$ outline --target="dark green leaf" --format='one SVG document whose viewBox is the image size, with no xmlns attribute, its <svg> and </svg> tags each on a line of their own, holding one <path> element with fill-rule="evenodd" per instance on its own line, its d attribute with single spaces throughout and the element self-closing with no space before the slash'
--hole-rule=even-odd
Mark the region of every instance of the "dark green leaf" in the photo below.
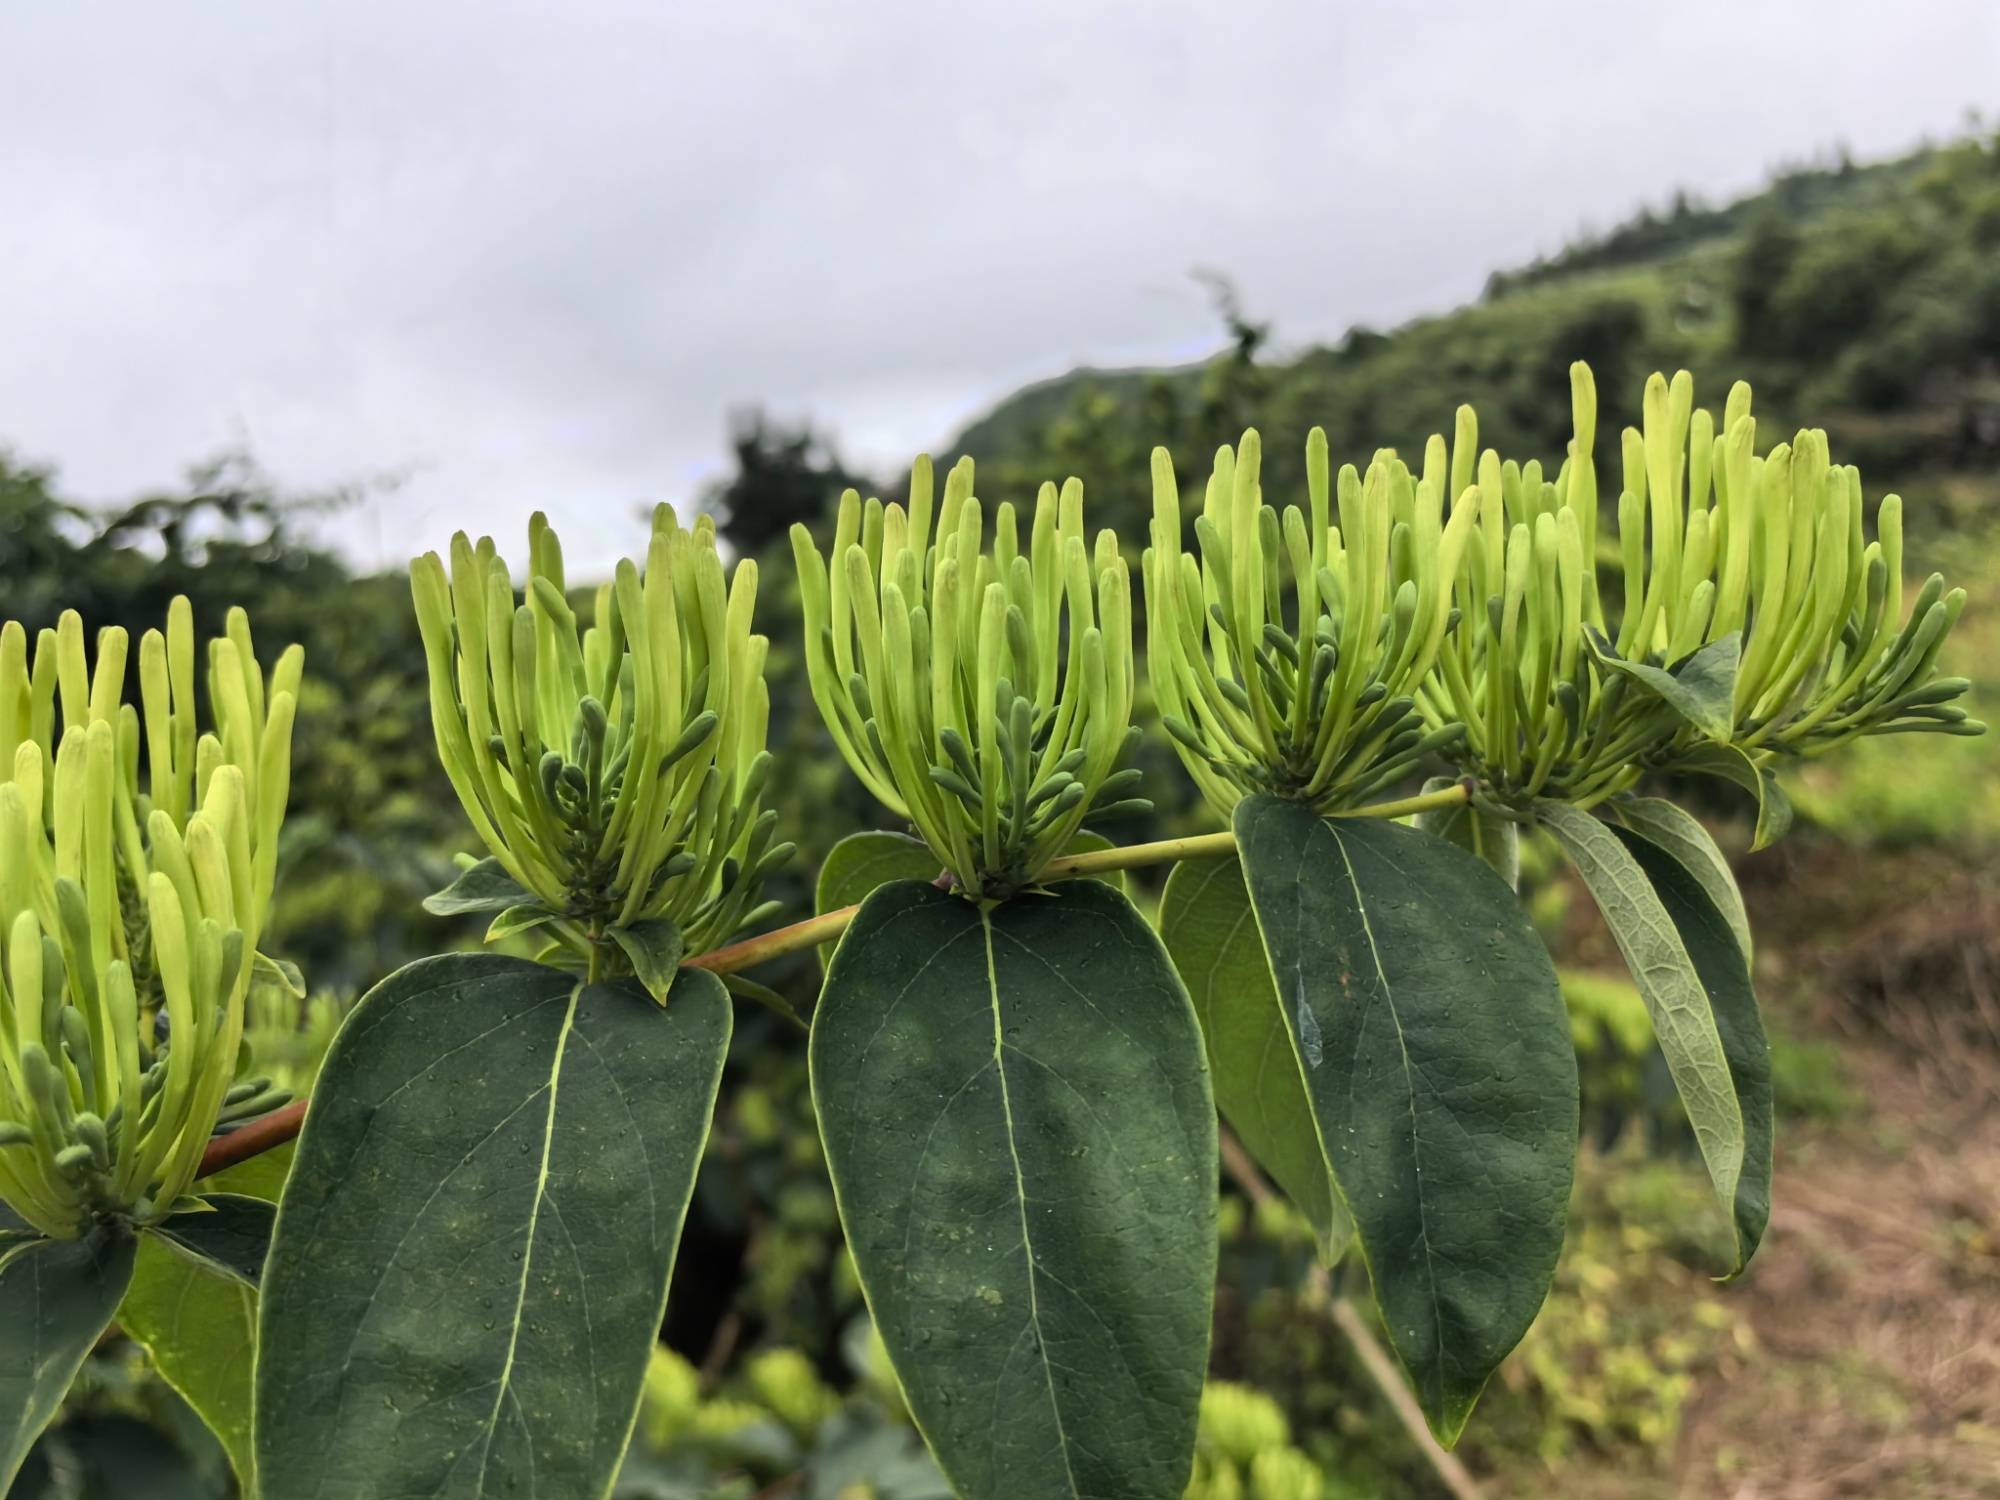
<svg viewBox="0 0 2000 1500">
<path fill-rule="evenodd" d="M 1621 834 L 1591 814 L 1565 804 L 1545 803 L 1537 806 L 1538 817 L 1563 847 L 1602 913 L 1652 1018 L 1655 1034 L 1690 1122 L 1719 1200 L 1733 1213 L 1740 1182 L 1745 1173 L 1747 1124 L 1720 1029 L 1713 996 L 1687 947 L 1679 925 Z"/>
<path fill-rule="evenodd" d="M 1740 659 L 1741 637 L 1735 632 L 1707 645 L 1667 669 L 1628 660 L 1593 644 L 1593 651 L 1604 666 L 1630 677 L 1651 690 L 1700 732 L 1721 741 L 1733 733 L 1735 683 Z"/>
<path fill-rule="evenodd" d="M 1109 1496 L 1179 1500 L 1188 1479 L 1206 1356 L 1215 1263 L 1216 1125 L 1197 1019 L 1159 941 L 1121 894 L 1096 881 L 1076 881 L 987 910 L 922 882 L 893 882 L 869 896 L 838 949 L 814 1018 L 809 1063 L 826 1152 L 856 1268 L 913 1413 L 945 1472 L 968 1500 Z"/>
<path fill-rule="evenodd" d="M 1483 808 L 1469 800 L 1451 807 L 1418 813 L 1414 826 L 1468 851 L 1493 868 L 1512 889 L 1519 889 L 1519 826 L 1516 821 Z M 1451 778 L 1433 778 L 1421 788 L 1425 794 L 1441 791 L 1457 783 Z"/>
<path fill-rule="evenodd" d="M 1441 1440 L 1453 1442 L 1493 1369 L 1526 1331 L 1544 1300 L 1562 1241 L 1579 1128 L 1575 1060 L 1556 972 L 1514 895 L 1491 868 L 1449 843 L 1409 827 L 1363 819 L 1329 821 L 1298 804 L 1259 794 L 1239 803 L 1234 820 L 1247 885 L 1326 1155 L 1353 1218 L 1388 1333 Z"/>
<path fill-rule="evenodd" d="M 657 918 L 609 929 L 608 935 L 629 960 L 640 983 L 655 1000 L 664 1003 L 674 983 L 683 952 L 683 941 L 677 926 L 671 919 Z"/>
<path fill-rule="evenodd" d="M 450 886 L 426 898 L 423 903 L 424 909 L 433 915 L 444 916 L 490 912 L 499 913 L 513 906 L 535 902 L 534 895 L 510 876 L 498 859 L 489 857 L 478 862 L 460 874 Z"/>
<path fill-rule="evenodd" d="M 427 959 L 403 969 L 366 996 L 341 1031 L 323 1069 L 282 1204 L 261 1298 L 256 1413 L 257 1466 L 264 1495 L 366 1500 L 403 1495 L 602 1497 L 614 1480 L 633 1422 L 727 1047 L 731 1003 L 714 975 L 684 970 L 663 1008 L 631 980 L 591 985 L 521 960 L 482 954 Z"/>
<path fill-rule="evenodd" d="M 248 1494 L 253 1461 L 251 1436 L 252 1362 L 256 1331 L 256 1294 L 245 1282 L 180 1253 L 150 1234 L 141 1237 L 133 1280 L 116 1314 L 123 1329 L 145 1347 L 157 1371 L 189 1404 L 220 1442 Z M 205 1191 L 252 1196 L 273 1205 L 282 1192 L 294 1149 L 287 1145 L 238 1164 L 199 1184 Z"/>
<path fill-rule="evenodd" d="M 1323 1258 L 1331 1264 L 1345 1251 L 1353 1235 L 1353 1223 L 1337 1193 L 1315 1130 L 1304 1082 L 1237 860 L 1233 857 L 1182 862 L 1169 875 L 1159 908 L 1159 932 L 1186 986 L 1202 1026 L 1217 1105 L 1246 1148 L 1313 1225 Z"/>
<path fill-rule="evenodd" d="M 0 1253 L 0 1374 L 0 1496 L 5 1494 L 38 1436 L 58 1410 L 79 1367 L 112 1318 L 132 1274 L 136 1242 L 128 1232 L 102 1224 L 76 1240 L 41 1239 L 14 1243 Z"/>
<path fill-rule="evenodd" d="M 228 1193 L 204 1193 L 201 1197 L 209 1212 L 180 1212 L 149 1228 L 147 1233 L 216 1274 L 231 1277 L 253 1289 L 257 1286 L 268 1249 L 275 1216 L 274 1202 L 254 1196 Z"/>
<path fill-rule="evenodd" d="M 1752 851 L 1765 849 L 1786 835 L 1793 821 L 1793 809 L 1771 764 L 1754 759 L 1749 753 L 1735 746 L 1718 744 L 1698 747 L 1676 760 L 1674 770 L 1724 779 L 1749 793 L 1756 801 L 1757 811 Z"/>
<path fill-rule="evenodd" d="M 1752 934 L 1741 894 L 1727 860 L 1702 824 L 1679 806 L 1665 799 L 1627 796 L 1605 804 L 1605 810 L 1619 822 L 1673 856 L 1708 895 L 1735 935 L 1747 964 L 1752 959 L 1753 947 Z"/>
<path fill-rule="evenodd" d="M 1707 994 L 1727 1059 L 1733 1089 L 1743 1121 L 1744 1141 L 1741 1170 L 1725 1206 L 1731 1214 L 1737 1245 L 1736 1273 L 1741 1271 L 1758 1248 L 1770 1211 L 1773 1138 L 1773 1093 L 1770 1052 L 1745 959 L 1732 924 L 1677 854 L 1628 829 L 1616 833 L 1650 882 L 1680 938 Z"/>
</svg>

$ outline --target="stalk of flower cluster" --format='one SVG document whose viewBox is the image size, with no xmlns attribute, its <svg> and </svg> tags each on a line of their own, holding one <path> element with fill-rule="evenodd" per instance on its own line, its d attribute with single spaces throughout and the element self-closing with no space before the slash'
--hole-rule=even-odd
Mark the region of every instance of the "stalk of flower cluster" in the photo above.
<svg viewBox="0 0 2000 1500">
<path fill-rule="evenodd" d="M 1117 769 L 1137 734 L 1129 724 L 1134 684 L 1128 573 L 1111 532 L 1085 543 L 1080 482 L 1042 485 L 1024 540 L 1011 502 L 993 509 L 990 541 L 969 458 L 952 468 L 935 515 L 933 466 L 921 457 L 913 469 L 907 506 L 844 494 L 830 554 L 822 558 L 805 526 L 791 530 L 805 613 L 807 675 L 816 704 L 844 758 L 876 797 L 912 823 L 964 889 L 996 897 L 1030 882 L 1089 822 L 1146 809 L 1132 796 L 1139 773 Z"/>
<path fill-rule="evenodd" d="M 539 512 L 531 521 L 528 587 L 517 601 L 510 570 L 490 539 L 453 538 L 450 568 L 433 552 L 412 564 L 413 593 L 429 669 L 432 716 L 441 761 L 481 841 L 521 889 L 522 907 L 496 920 L 496 933 L 544 925 L 568 953 L 589 963 L 608 933 L 668 920 L 688 947 L 719 941 L 775 910 L 754 900 L 765 876 L 793 852 L 790 844 L 773 844 L 776 813 L 759 809 L 772 758 L 764 749 L 770 706 L 763 671 L 768 642 L 752 632 L 757 565 L 744 559 L 726 581 L 709 516 L 684 530 L 669 507 L 656 509 L 644 572 L 625 559 L 595 594 L 591 625 L 583 626 L 569 603 L 560 541 Z"/>
<path fill-rule="evenodd" d="M 1167 729 L 1206 799 L 1224 815 L 1246 793 L 1262 790 L 1305 801 L 1328 812 L 1354 805 L 1459 737 L 1455 724 L 1424 730 L 1416 698 L 1453 624 L 1451 582 L 1479 521 L 1479 491 L 1467 487 L 1445 517 L 1448 471 L 1442 439 L 1432 439 L 1422 476 L 1413 475 L 1390 449 L 1377 452 L 1364 477 L 1348 464 L 1331 483 L 1325 434 L 1315 427 L 1307 443 L 1308 513 L 1293 505 L 1280 514 L 1261 499 L 1261 441 L 1254 430 L 1218 450 L 1195 527 L 1198 553 L 1182 552 L 1182 506 L 1170 456 L 1161 448 L 1153 456 L 1154 514 L 1146 559 L 1149 676 Z"/>
<path fill-rule="evenodd" d="M 129 645 L 124 630 L 101 631 L 92 670 L 79 617 L 70 612 L 38 636 L 32 666 L 20 625 L 0 627 L 0 866 L 0 1196 L 43 1233 L 72 1238 L 104 1214 L 145 1222 L 170 1212 L 188 1191 L 219 1116 L 248 1102 L 235 1078 L 246 996 L 271 897 L 278 835 L 289 790 L 291 730 L 303 658 L 296 646 L 283 653 L 267 682 L 258 667 L 245 615 L 232 610 L 225 635 L 210 643 L 207 683 L 213 732 L 198 732 L 192 617 L 186 599 L 174 600 L 165 633 L 149 630 L 140 642 L 140 706 L 121 702 Z M 151 1014 L 164 1013 L 170 1033 L 164 1050 L 148 1044 Z"/>
</svg>

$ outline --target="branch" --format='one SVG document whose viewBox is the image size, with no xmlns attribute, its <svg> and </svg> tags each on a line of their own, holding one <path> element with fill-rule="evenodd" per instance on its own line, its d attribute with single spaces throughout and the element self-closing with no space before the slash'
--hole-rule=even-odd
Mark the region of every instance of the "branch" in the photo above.
<svg viewBox="0 0 2000 1500">
<path fill-rule="evenodd" d="M 850 905 L 685 959 L 684 965 L 725 975 L 838 938 L 852 922 L 860 906 Z M 1097 874 L 1188 859 L 1221 857 L 1235 852 L 1235 836 L 1229 831 L 1094 851 L 1053 860 L 1042 873 L 1051 880 Z M 307 1102 L 302 1099 L 210 1143 L 202 1159 L 198 1175 L 205 1176 L 294 1139 L 301 1129 Z M 1332 814 L 1341 818 L 1393 818 L 1462 804 L 1470 799 L 1473 782 L 1469 777 L 1440 791 Z"/>
</svg>

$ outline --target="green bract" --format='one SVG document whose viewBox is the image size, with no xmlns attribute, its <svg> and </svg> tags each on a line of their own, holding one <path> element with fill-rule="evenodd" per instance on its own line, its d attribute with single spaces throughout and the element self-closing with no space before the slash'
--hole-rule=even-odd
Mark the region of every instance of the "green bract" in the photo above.
<svg viewBox="0 0 2000 1500">
<path fill-rule="evenodd" d="M 791 530 L 805 611 L 807 665 L 813 696 L 844 757 L 872 792 L 894 812 L 908 818 L 963 889 L 996 898 L 1030 884 L 1084 823 L 1148 807 L 1131 797 L 1140 773 L 1116 770 L 1138 734 L 1129 724 L 1134 685 L 1128 571 L 1109 530 L 1086 546 L 1079 481 L 1041 487 L 1024 551 L 1011 502 L 996 507 L 989 546 L 969 458 L 948 474 L 933 539 L 933 467 L 921 458 L 912 471 L 908 507 L 843 495 L 829 561 L 821 557 L 803 525 Z"/>
<path fill-rule="evenodd" d="M 1464 490 L 1447 523 L 1442 439 L 1434 439 L 1420 480 L 1388 449 L 1377 453 L 1363 478 L 1350 464 L 1339 470 L 1335 516 L 1325 434 L 1315 427 L 1307 443 L 1309 514 L 1289 505 L 1281 516 L 1261 499 L 1259 434 L 1246 431 L 1237 449 L 1219 448 L 1196 527 L 1199 557 L 1181 551 L 1181 502 L 1167 450 L 1154 450 L 1152 544 L 1145 557 L 1149 674 L 1163 718 L 1185 764 L 1213 807 L 1225 815 L 1247 793 L 1267 792 L 1329 812 L 1349 806 L 1407 773 L 1420 758 L 1455 740 L 1461 731 L 1449 723 L 1426 734 L 1415 700 L 1450 626 L 1451 582 L 1478 516 L 1478 490 Z"/>
<path fill-rule="evenodd" d="M 166 632 L 148 631 L 140 643 L 140 705 L 122 703 L 129 639 L 121 628 L 99 633 L 94 666 L 86 661 L 82 620 L 72 611 L 39 636 L 30 665 L 25 631 L 13 621 L 0 630 L 0 812 L 0 929 L 5 945 L 0 1001 L 0 1198 L 46 1236 L 75 1239 L 100 1217 L 154 1223 L 183 1201 L 218 1118 L 240 1118 L 282 1101 L 260 1083 L 234 1084 L 245 1003 L 271 893 L 278 837 L 289 787 L 290 736 L 303 653 L 289 648 L 266 681 L 258 668 L 245 615 L 232 610 L 225 636 L 210 642 L 206 695 L 214 732 L 198 733 L 194 634 L 187 600 L 174 600 Z M 169 1040 L 157 1050 L 148 1043 L 152 1013 L 164 1013 Z"/>
<path fill-rule="evenodd" d="M 761 882 L 793 847 L 771 844 L 777 813 L 758 811 L 771 760 L 764 746 L 770 704 L 762 674 L 768 641 L 750 631 L 758 577 L 754 561 L 740 561 L 726 586 L 711 517 L 686 530 L 664 505 L 656 510 L 644 577 L 629 559 L 597 590 L 592 625 L 582 628 L 567 599 L 560 542 L 539 512 L 530 522 L 530 579 L 521 603 L 490 538 L 454 537 L 450 572 L 434 553 L 413 562 L 413 590 L 428 661 L 434 726 L 443 765 L 491 858 L 432 901 L 433 911 L 497 911 L 490 937 L 540 927 L 555 938 L 544 958 L 599 965 L 618 951 L 659 999 L 681 954 L 721 941 L 775 909 L 754 904 Z"/>
</svg>

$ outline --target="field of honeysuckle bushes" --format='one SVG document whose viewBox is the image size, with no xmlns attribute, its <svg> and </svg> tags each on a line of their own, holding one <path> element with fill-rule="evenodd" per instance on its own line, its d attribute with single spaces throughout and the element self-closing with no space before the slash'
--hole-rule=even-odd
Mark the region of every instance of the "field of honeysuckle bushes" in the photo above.
<svg viewBox="0 0 2000 1500">
<path fill-rule="evenodd" d="M 1218 1221 L 1222 1269 L 1190 1496 L 1275 1500 L 1404 1495 L 1989 1495 L 2000 1466 L 2000 1356 L 1989 1331 L 2000 1296 L 2000 1208 L 2000 751 L 1994 739 L 1869 739 L 1782 774 L 1792 834 L 1758 853 L 1758 805 L 1725 782 L 1701 793 L 1700 812 L 1733 865 L 1753 927 L 1780 1132 L 1765 1245 L 1744 1277 L 1715 1284 L 1737 1254 L 1641 999 L 1582 884 L 1546 833 L 1521 842 L 1519 889 L 1556 960 L 1579 1064 L 1585 1147 L 1550 1300 L 1495 1380 L 1450 1469 L 1395 1409 L 1347 1325 L 1380 1331 L 1362 1270 L 1315 1271 L 1316 1222 L 1247 1174 L 1226 1184 Z M 1683 198 L 1530 266 L 1497 270 L 1477 303 L 1398 328 L 1297 349 L 1223 293 L 1224 351 L 1182 370 L 1079 372 L 1013 395 L 939 451 L 936 474 L 973 457 L 982 494 L 1029 503 L 1044 479 L 1080 478 L 1092 521 L 1138 548 L 1155 513 L 1151 448 L 1163 443 L 1187 485 L 1249 426 L 1263 432 L 1263 489 L 1288 500 L 1309 491 L 1307 428 L 1322 427 L 1336 464 L 1392 447 L 1411 461 L 1471 403 L 1482 442 L 1556 466 L 1572 433 L 1572 361 L 1594 369 L 1600 435 L 1639 425 L 1648 372 L 1690 370 L 1697 400 L 1720 411 L 1733 379 L 1753 383 L 1760 423 L 1824 428 L 1835 462 L 1859 466 L 1869 503 L 1899 493 L 1910 597 L 1934 569 L 1968 592 L 1938 669 L 1969 680 L 1972 712 L 1991 714 L 2000 652 L 2000 141 L 1980 135 L 1894 162 L 1803 166 L 1726 206 Z M 407 576 L 360 576 L 317 539 L 324 515 L 355 496 L 294 494 L 243 454 L 225 455 L 158 493 L 105 508 L 17 453 L 0 464 L 0 588 L 30 636 L 67 609 L 139 636 L 185 595 L 204 639 L 244 605 L 262 641 L 300 643 L 289 803 L 262 932 L 302 982 L 255 988 L 243 1042 L 271 1091 L 303 1095 L 355 995 L 411 958 L 480 942 L 488 920 L 425 913 L 473 841 L 437 755 Z M 745 1006 L 730 1050 L 636 1430 L 616 1494 L 633 1497 L 944 1497 L 863 1303 L 808 1094 L 805 1044 L 778 1019 Z M 762 795 L 794 857 L 766 873 L 762 894 L 792 916 L 814 910 L 811 876 L 843 833 L 883 822 L 831 740 L 810 681 L 815 598 L 801 594 L 788 528 L 803 521 L 823 548 L 840 491 L 902 495 L 907 478 L 849 473 L 830 439 L 749 413 L 734 426 L 735 470 L 703 497 L 727 551 L 762 562 L 757 628 L 768 638 L 769 744 L 784 772 Z M 230 1458 L 177 1394 L 174 1369 L 240 1360 L 225 1322 L 191 1305 L 153 1356 L 109 1331 L 16 1483 L 20 1496 L 232 1495 Z M 1166 735 L 1149 735 L 1131 760 L 1151 807 L 1134 808 L 1123 842 L 1197 834 L 1217 826 Z M 758 977 L 803 1010 L 820 983 L 815 956 L 802 952 Z M 232 1169 L 223 1187 L 268 1194 L 286 1169 L 282 1150 Z M 943 800 L 932 845 L 979 835 Z M 1132 871 L 1126 888 L 1149 913 L 1162 897 L 1154 871 Z M 1133 688 L 1147 720 L 1166 707 L 1142 670 Z M 1616 535 L 1608 480 L 1598 560 Z M 647 545 L 636 503 L 628 552 Z"/>
</svg>

